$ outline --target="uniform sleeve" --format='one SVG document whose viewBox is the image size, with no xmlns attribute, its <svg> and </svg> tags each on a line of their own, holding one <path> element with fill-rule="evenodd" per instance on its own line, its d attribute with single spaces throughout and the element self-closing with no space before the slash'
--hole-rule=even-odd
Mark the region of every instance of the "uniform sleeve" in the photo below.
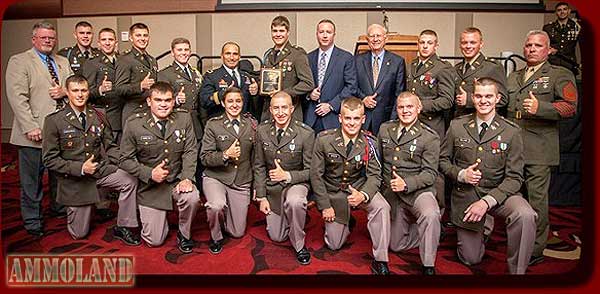
<svg viewBox="0 0 600 294">
<path fill-rule="evenodd" d="M 198 152 L 197 143 L 193 127 L 191 115 L 188 113 L 179 113 L 184 115 L 186 119 L 186 137 L 184 149 L 181 160 L 182 160 L 182 169 L 181 176 L 177 179 L 181 180 L 188 179 L 195 183 L 195 176 L 197 165 Z"/>
<path fill-rule="evenodd" d="M 225 166 L 226 164 L 223 159 L 223 151 L 219 151 L 217 148 L 216 135 L 213 129 L 214 122 L 210 121 L 207 124 L 202 141 L 202 145 L 200 155 L 200 159 L 203 166 L 208 167 L 218 167 Z"/>
<path fill-rule="evenodd" d="M 208 109 L 216 106 L 212 98 L 215 92 L 218 92 L 218 89 L 216 88 L 216 84 L 213 80 L 213 77 L 209 74 L 205 74 L 203 78 L 202 84 L 199 93 L 200 99 L 200 103 L 201 107 Z"/>
<path fill-rule="evenodd" d="M 120 153 L 119 147 L 114 137 L 113 138 L 112 130 L 109 124 L 105 121 L 103 121 L 104 125 L 103 134 L 103 145 L 105 149 L 109 164 L 119 165 L 119 161 Z"/>
<path fill-rule="evenodd" d="M 319 138 L 317 138 L 314 145 L 313 152 L 310 169 L 310 180 L 313 191 L 316 197 L 317 206 L 319 210 L 323 210 L 332 207 L 330 201 L 325 184 L 323 178 L 325 171 L 325 153 L 323 143 Z"/>
<path fill-rule="evenodd" d="M 133 129 L 131 121 L 127 121 L 125 125 L 120 146 L 120 150 L 121 154 L 119 167 L 133 176 L 139 179 L 145 183 L 150 183 L 152 176 L 152 167 L 146 166 L 140 163 L 137 158 L 137 149 L 136 142 L 135 133 Z"/>
<path fill-rule="evenodd" d="M 328 103 L 332 106 L 334 114 L 340 112 L 341 103 L 344 99 L 349 97 L 354 96 L 357 91 L 357 79 L 356 66 L 353 56 L 349 56 L 346 60 L 343 70 L 343 78 L 344 86 L 340 93 L 339 93 Z"/>
<path fill-rule="evenodd" d="M 440 153 L 439 165 L 439 169 L 445 176 L 449 178 L 454 182 L 458 182 L 458 173 L 460 172 L 461 168 L 453 164 L 454 152 L 453 148 L 454 146 L 455 135 L 453 131 L 453 127 L 454 123 L 451 123 L 451 125 L 448 129 L 446 134 L 442 142 Z"/>
<path fill-rule="evenodd" d="M 499 64 L 495 64 L 496 70 L 493 72 L 495 73 L 494 77 L 499 83 L 499 88 L 498 90 L 501 95 L 501 99 L 497 104 L 496 108 L 502 108 L 507 106 L 509 97 L 508 92 L 506 85 L 507 85 L 507 80 L 506 73 L 503 66 Z"/>
<path fill-rule="evenodd" d="M 369 197 L 369 201 L 373 199 L 375 195 L 378 191 L 381 184 L 381 162 L 379 158 L 377 153 L 368 146 L 369 154 L 369 159 L 368 164 L 366 167 L 366 174 L 367 178 L 362 187 L 356 187 L 359 191 L 366 193 Z M 367 141 L 366 144 L 370 144 Z"/>
<path fill-rule="evenodd" d="M 254 167 L 254 185 L 256 192 L 256 198 L 263 198 L 267 196 L 266 188 L 267 176 L 267 167 L 265 161 L 264 149 L 262 148 L 263 144 L 263 138 L 257 130 L 257 139 L 255 142 L 254 150 L 255 150 L 253 165 Z"/>
<path fill-rule="evenodd" d="M 140 83 L 135 83 L 132 79 L 131 64 L 124 58 L 119 62 L 117 62 L 116 71 L 115 91 L 117 91 L 117 93 L 123 100 L 127 100 L 129 97 L 142 94 Z"/>
<path fill-rule="evenodd" d="M 557 75 L 555 85 L 553 90 L 554 92 L 554 102 L 538 100 L 539 105 L 537 113 L 535 115 L 536 118 L 551 120 L 558 120 L 571 117 L 575 115 L 576 111 L 578 96 L 574 77 L 572 73 L 565 69 L 561 69 Z"/>
<path fill-rule="evenodd" d="M 94 103 L 103 96 L 99 90 L 100 85 L 97 82 L 97 68 L 95 63 L 90 61 L 86 61 L 82 66 L 81 74 L 85 77 L 88 82 L 89 88 L 89 102 Z"/>
<path fill-rule="evenodd" d="M 434 134 L 433 140 L 426 143 L 422 158 L 421 170 L 418 174 L 408 177 L 404 179 L 408 189 L 407 193 L 411 193 L 422 188 L 429 187 L 433 185 L 437 176 L 438 165 L 439 161 L 440 151 L 440 141 L 438 136 Z"/>
<path fill-rule="evenodd" d="M 299 81 L 294 85 L 290 88 L 283 90 L 292 96 L 301 96 L 307 94 L 315 88 L 314 82 L 307 55 L 303 52 L 297 54 L 296 60 L 296 71 L 297 77 Z"/>
<path fill-rule="evenodd" d="M 30 103 L 31 94 L 29 90 L 29 84 L 31 79 L 27 65 L 25 65 L 22 56 L 14 56 L 10 58 L 7 66 L 5 75 L 6 85 L 6 93 L 8 101 L 14 113 L 14 117 L 24 134 L 40 127 L 33 115 Z M 51 99 L 48 95 L 47 99 Z"/>
<path fill-rule="evenodd" d="M 523 170 L 524 166 L 523 151 L 523 143 L 520 131 L 516 131 L 514 136 L 512 137 L 508 151 L 508 155 L 506 159 L 504 180 L 495 188 L 489 191 L 488 195 L 492 196 L 497 202 L 501 204 L 510 196 L 519 192 L 523 181 Z"/>
<path fill-rule="evenodd" d="M 61 157 L 60 138 L 59 128 L 51 117 L 46 117 L 43 130 L 42 151 L 42 157 L 44 166 L 50 170 L 59 173 L 72 175 L 70 176 L 81 177 L 83 162 L 81 162 L 70 160 L 66 160 Z"/>
<path fill-rule="evenodd" d="M 403 57 L 399 57 L 398 56 L 399 62 L 396 74 L 395 83 L 395 95 L 396 96 L 392 97 L 394 102 L 392 110 L 390 119 L 395 120 L 393 119 L 398 119 L 397 108 L 397 101 L 396 97 L 405 89 L 405 62 Z"/>
<path fill-rule="evenodd" d="M 291 178 L 290 184 L 306 183 L 309 182 L 311 162 L 314 144 L 314 134 L 311 129 L 308 134 L 303 139 L 302 153 L 303 163 L 303 169 L 299 170 L 289 171 Z"/>
<path fill-rule="evenodd" d="M 454 99 L 452 91 L 454 86 L 453 81 L 452 72 L 453 68 L 448 66 L 441 70 L 437 75 L 438 85 L 437 84 L 438 89 L 437 96 L 432 99 L 426 99 L 421 101 L 423 107 L 422 111 L 426 113 L 435 113 L 450 109 L 452 108 Z"/>
</svg>

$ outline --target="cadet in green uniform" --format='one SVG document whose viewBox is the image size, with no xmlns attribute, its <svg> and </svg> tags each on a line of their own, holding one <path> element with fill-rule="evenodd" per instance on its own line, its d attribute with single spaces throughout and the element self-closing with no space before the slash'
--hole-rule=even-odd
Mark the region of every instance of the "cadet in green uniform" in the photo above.
<svg viewBox="0 0 600 294">
<path fill-rule="evenodd" d="M 388 260 L 388 249 L 390 242 L 390 206 L 378 191 L 381 181 L 381 167 L 376 150 L 376 139 L 361 129 L 365 119 L 364 107 L 361 100 L 352 96 L 342 102 L 339 118 L 342 128 L 322 131 L 315 140 L 315 144 L 311 161 L 310 176 L 311 185 L 316 196 L 317 205 L 325 222 L 324 242 L 332 250 L 338 250 L 344 245 L 350 233 L 349 221 L 351 216 L 351 208 L 358 208 L 366 210 L 368 221 L 367 226 L 373 245 L 372 253 L 374 258 L 371 264 L 371 270 L 374 274 L 389 275 Z"/>
<path fill-rule="evenodd" d="M 76 24 L 73 35 L 76 40 L 76 44 L 70 47 L 66 47 L 59 50 L 57 54 L 67 58 L 69 61 L 70 67 L 75 74 L 82 73 L 82 67 L 86 62 L 100 54 L 100 50 L 92 47 L 91 46 L 93 39 L 93 29 L 91 24 L 86 21 L 81 21 Z"/>
<path fill-rule="evenodd" d="M 481 78 L 475 84 L 475 91 L 472 96 L 476 113 L 462 116 L 453 120 L 443 141 L 440 156 L 440 169 L 454 184 L 451 199 L 452 210 L 451 220 L 457 227 L 458 246 L 457 251 L 459 259 L 468 266 L 480 263 L 486 249 L 483 234 L 483 227 L 487 214 L 502 217 L 506 224 L 507 236 L 507 261 L 510 274 L 525 274 L 531 254 L 535 237 L 535 222 L 536 214 L 528 203 L 519 193 L 523 180 L 523 144 L 519 127 L 496 113 L 495 107 L 501 98 L 497 89 L 498 82 L 489 78 Z"/>
<path fill-rule="evenodd" d="M 296 254 L 297 261 L 301 264 L 305 265 L 310 263 L 310 254 L 305 245 L 305 235 L 304 228 L 307 210 L 307 198 L 309 187 L 309 173 L 314 141 L 314 133 L 312 129 L 303 123 L 291 119 L 294 109 L 290 95 L 285 92 L 281 91 L 274 94 L 271 100 L 270 112 L 273 118 L 260 124 L 257 130 L 257 135 L 254 164 L 254 180 L 256 192 L 256 197 L 260 202 L 260 211 L 267 215 L 267 231 L 271 239 L 277 242 L 282 242 L 289 238 Z"/>
<path fill-rule="evenodd" d="M 132 45 L 131 49 L 126 51 L 117 64 L 116 71 L 115 91 L 124 104 L 122 112 L 122 119 L 123 125 L 131 114 L 147 112 L 147 108 L 146 99 L 149 95 L 149 89 L 157 79 L 158 71 L 158 65 L 156 59 L 146 52 L 149 41 L 149 30 L 146 24 L 140 23 L 134 23 L 129 30 L 129 39 Z"/>
<path fill-rule="evenodd" d="M 293 120 L 303 121 L 303 115 L 300 103 L 304 96 L 312 91 L 315 87 L 311 69 L 310 68 L 306 51 L 302 48 L 289 43 L 290 22 L 285 16 L 278 16 L 271 22 L 271 37 L 275 46 L 266 51 L 263 58 L 263 66 L 267 68 L 273 68 L 280 69 L 282 73 L 281 89 L 292 96 L 294 107 Z M 270 97 L 264 96 L 261 119 L 264 120 L 270 118 L 269 108 L 270 104 Z"/>
<path fill-rule="evenodd" d="M 399 119 L 388 121 L 382 125 L 378 134 L 378 150 L 381 155 L 383 165 L 382 186 L 383 195 L 391 207 L 391 226 L 390 247 L 391 251 L 403 251 L 418 247 L 423 267 L 423 275 L 435 275 L 434 269 L 440 232 L 440 209 L 436 200 L 434 184 L 437 177 L 440 143 L 439 135 L 432 129 L 417 119 L 422 107 L 419 97 L 410 92 L 403 92 L 398 96 L 396 104 Z M 416 228 L 410 225 L 416 223 Z"/>
<path fill-rule="evenodd" d="M 527 35 L 523 54 L 527 60 L 527 67 L 511 73 L 508 80 L 509 98 L 508 117 L 521 127 L 523 140 L 525 146 L 524 153 L 525 166 L 524 173 L 528 199 L 538 215 L 536 240 L 532 260 L 532 265 L 543 260 L 543 251 L 546 246 L 549 230 L 548 207 L 548 194 L 551 172 L 550 167 L 559 165 L 559 132 L 558 121 L 571 117 L 576 114 L 577 92 L 573 74 L 563 67 L 552 65 L 547 62 L 549 51 L 549 37 L 544 31 L 531 31 Z"/>
<path fill-rule="evenodd" d="M 89 95 L 89 90 L 87 82 L 83 76 L 77 74 L 67 78 L 65 85 L 67 95 L 69 99 L 69 104 L 63 108 L 46 117 L 43 131 L 43 160 L 46 167 L 58 174 L 58 196 L 57 201 L 67 206 L 68 215 L 67 228 L 73 239 L 80 239 L 86 237 L 89 231 L 91 217 L 92 205 L 100 200 L 97 187 L 108 188 L 119 191 L 119 208 L 117 226 L 113 227 L 113 235 L 128 245 L 140 245 L 139 236 L 133 234 L 129 228 L 138 226 L 136 206 L 137 179 L 117 167 L 119 160 L 118 147 L 113 139 L 111 130 L 104 113 L 87 103 Z"/>
<path fill-rule="evenodd" d="M 548 60 L 551 64 L 565 67 L 573 72 L 574 76 L 578 74 L 578 64 L 576 56 L 576 49 L 579 39 L 581 31 L 581 26 L 576 19 L 569 18 L 571 11 L 568 3 L 564 2 L 559 2 L 555 7 L 555 12 L 558 19 L 543 26 L 543 30 L 549 35 L 550 41 L 550 55 Z"/>
<path fill-rule="evenodd" d="M 177 204 L 178 216 L 177 248 L 183 253 L 191 253 L 194 246 L 194 241 L 191 234 L 191 227 L 200 203 L 199 192 L 194 184 L 194 178 L 198 149 L 191 118 L 187 110 L 180 108 L 174 111 L 175 100 L 172 87 L 168 83 L 158 82 L 150 87 L 147 102 L 151 113 L 138 113 L 130 117 L 125 124 L 123 136 L 121 143 L 121 160 L 120 167 L 139 179 L 137 202 L 139 209 L 142 225 L 141 236 L 148 246 L 155 247 L 163 244 L 167 236 L 169 228 L 167 221 L 167 212 L 173 209 L 173 203 Z"/>
</svg>

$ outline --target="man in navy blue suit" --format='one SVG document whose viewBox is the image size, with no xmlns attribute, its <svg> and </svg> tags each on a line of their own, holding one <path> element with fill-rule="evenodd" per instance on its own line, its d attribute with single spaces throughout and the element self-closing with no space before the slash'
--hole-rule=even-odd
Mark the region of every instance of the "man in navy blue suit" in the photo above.
<svg viewBox="0 0 600 294">
<path fill-rule="evenodd" d="M 398 117 L 396 111 L 396 97 L 404 90 L 405 82 L 404 74 L 405 66 L 405 62 L 403 58 L 391 52 L 384 50 L 387 39 L 387 32 L 385 28 L 378 24 L 371 24 L 367 30 L 367 38 L 370 51 L 356 56 L 356 62 L 358 85 L 357 95 L 363 102 L 366 112 L 366 119 L 363 128 L 377 134 L 382 123 Z"/>
<path fill-rule="evenodd" d="M 315 134 L 325 129 L 340 128 L 338 116 L 340 110 L 341 101 L 348 97 L 355 95 L 357 86 L 356 73 L 356 68 L 352 54 L 334 45 L 335 31 L 335 25 L 331 20 L 325 19 L 320 21 L 317 25 L 316 35 L 319 47 L 308 54 L 309 63 L 311 68 L 314 82 L 316 87 L 306 98 L 304 116 L 304 122 L 315 130 Z"/>
</svg>

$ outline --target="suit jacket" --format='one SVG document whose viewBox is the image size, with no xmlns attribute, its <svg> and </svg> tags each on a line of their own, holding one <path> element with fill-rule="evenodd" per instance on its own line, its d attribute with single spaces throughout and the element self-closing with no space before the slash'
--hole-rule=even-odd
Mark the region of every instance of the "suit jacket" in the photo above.
<svg viewBox="0 0 600 294">
<path fill-rule="evenodd" d="M 206 126 L 201 148 L 200 157 L 201 163 L 205 167 L 204 174 L 219 181 L 225 185 L 230 186 L 234 184 L 238 186 L 251 183 L 253 178 L 252 166 L 254 154 L 254 145 L 256 134 L 257 123 L 251 115 L 244 115 L 240 116 L 239 134 L 235 132 L 235 129 L 225 113 L 223 115 L 209 119 Z M 237 139 L 240 145 L 241 153 L 239 158 L 233 158 L 223 159 L 223 152 L 229 148 L 236 140 Z"/>
<path fill-rule="evenodd" d="M 87 61 L 82 68 L 81 73 L 88 80 L 90 93 L 89 100 L 94 106 L 105 108 L 108 121 L 113 131 L 122 131 L 122 111 L 124 103 L 117 94 L 114 84 L 116 80 L 116 65 L 118 62 L 118 55 L 115 56 L 115 64 L 111 63 L 109 58 L 102 53 L 96 57 Z M 105 93 L 100 93 L 99 88 L 106 76 L 107 80 L 113 82 L 113 89 Z"/>
<path fill-rule="evenodd" d="M 454 184 L 451 196 L 451 221 L 458 226 L 467 229 L 483 232 L 485 216 L 480 222 L 474 223 L 463 222 L 464 212 L 469 205 L 487 195 L 492 196 L 501 206 L 507 198 L 519 193 L 523 180 L 523 143 L 518 126 L 497 114 L 495 116 L 482 139 L 480 141 L 474 113 L 462 116 L 453 120 L 443 141 L 440 156 L 440 171 Z M 482 177 L 476 186 L 458 181 L 458 175 L 460 171 L 475 163 L 479 162 L 478 169 L 482 172 Z"/>
<path fill-rule="evenodd" d="M 376 99 L 378 103 L 374 109 L 365 108 L 366 120 L 363 126 L 366 129 L 371 129 L 375 135 L 378 133 L 380 125 L 388 120 L 397 118 L 396 107 L 396 98 L 405 89 L 405 62 L 403 58 L 389 51 L 385 51 L 382 62 L 380 61 L 381 68 L 378 77 L 377 83 L 373 85 L 373 77 L 371 61 L 372 57 L 371 51 L 355 56 L 357 71 L 357 77 L 358 83 L 357 94 L 358 98 L 362 99 L 367 96 L 377 93 Z"/>
<path fill-rule="evenodd" d="M 14 118 L 11 131 L 10 143 L 15 145 L 28 147 L 41 148 L 42 142 L 33 142 L 27 138 L 26 133 L 37 128 L 43 129 L 44 123 L 44 118 L 49 114 L 55 111 L 57 102 L 49 96 L 48 91 L 53 82 L 48 69 L 45 63 L 39 56 L 34 48 L 32 48 L 24 52 L 11 56 L 8 63 L 5 74 L 7 99 L 14 113 Z M 61 86 L 64 86 L 66 78 L 73 74 L 68 62 L 64 57 L 58 56 L 53 54 L 52 56 L 57 66 L 56 70 L 59 80 Z"/>
<path fill-rule="evenodd" d="M 399 130 L 400 124 L 399 120 L 394 120 L 384 123 L 381 127 L 378 136 L 378 149 L 382 159 L 383 170 L 382 177 L 382 187 L 383 195 L 391 206 L 392 212 L 392 218 L 396 215 L 396 211 L 401 201 L 412 207 L 415 201 L 419 195 L 425 192 L 431 192 L 435 195 L 436 191 L 433 185 L 437 176 L 440 147 L 440 139 L 436 132 L 420 121 L 416 121 L 414 125 L 398 140 Z M 392 178 L 392 171 L 395 171 L 405 182 L 408 189 L 404 192 L 395 192 L 391 190 L 390 183 Z"/>
<path fill-rule="evenodd" d="M 150 113 L 142 114 L 136 114 L 130 117 L 125 124 L 120 147 L 121 154 L 119 167 L 139 179 L 137 203 L 141 205 L 163 210 L 172 210 L 172 190 L 182 180 L 188 179 L 194 182 L 195 178 L 197 155 L 197 142 L 189 113 L 184 109 L 176 109 L 170 114 L 166 127 L 165 136 L 163 136 L 153 117 Z M 165 167 L 169 172 L 167 178 L 161 183 L 153 182 L 152 177 L 152 169 L 166 159 L 167 161 Z"/>
<path fill-rule="evenodd" d="M 269 120 L 262 123 L 258 126 L 257 133 L 254 164 L 254 180 L 256 192 L 256 198 L 262 198 L 266 197 L 270 204 L 271 210 L 276 214 L 281 215 L 281 196 L 283 189 L 295 184 L 304 184 L 308 189 L 309 183 L 309 173 L 314 141 L 314 133 L 312 129 L 302 122 L 292 121 L 282 136 L 281 141 L 277 143 L 276 127 L 273 120 Z M 290 182 L 274 182 L 269 179 L 269 170 L 275 169 L 275 160 L 277 160 L 282 169 L 290 173 L 291 178 Z"/>
<path fill-rule="evenodd" d="M 367 194 L 370 202 L 378 191 L 381 181 L 381 165 L 376 152 L 376 139 L 365 132 L 361 131 L 348 157 L 347 155 L 341 128 L 321 131 L 315 140 L 310 171 L 310 180 L 319 210 L 333 207 L 335 212 L 335 221 L 342 224 L 348 224 L 350 216 L 349 206 L 347 198 L 351 193 L 348 187 L 350 184 L 354 188 Z"/>
<path fill-rule="evenodd" d="M 445 136 L 445 131 L 444 112 L 452 108 L 454 101 L 453 97 L 454 93 L 454 86 L 451 73 L 452 67 L 449 62 L 441 60 L 437 55 L 433 55 L 417 70 L 420 59 L 416 58 L 408 65 L 406 83 L 407 90 L 417 95 L 421 100 L 423 108 L 421 113 L 419 119 L 437 132 L 440 137 Z"/>
<path fill-rule="evenodd" d="M 216 69 L 205 73 L 203 79 L 199 94 L 200 96 L 200 105 L 207 110 L 208 118 L 211 118 L 219 116 L 225 113 L 224 107 L 220 104 L 223 100 L 223 93 L 233 84 L 237 84 L 232 76 L 227 71 L 224 65 Z M 249 86 L 251 83 L 251 77 L 245 73 L 241 72 L 238 66 L 237 71 L 240 76 L 241 84 L 238 88 L 242 90 L 244 102 L 243 113 L 250 112 L 252 103 L 255 96 L 251 95 L 249 91 Z"/>
<path fill-rule="evenodd" d="M 99 201 L 98 192 L 95 181 L 116 172 L 119 159 L 119 150 L 113 139 L 112 131 L 106 120 L 106 115 L 88 104 L 86 108 L 86 127 L 85 130 L 72 108 L 68 105 L 61 110 L 48 115 L 45 120 L 42 151 L 44 164 L 48 169 L 57 173 L 58 186 L 57 191 L 57 201 L 68 206 L 90 205 Z M 98 163 L 95 173 L 91 175 L 82 175 L 82 167 L 84 162 L 93 155 L 94 162 Z"/>
<path fill-rule="evenodd" d="M 559 120 L 571 117 L 576 114 L 577 96 L 577 91 L 573 74 L 564 68 L 545 62 L 527 81 L 523 81 L 525 73 L 525 68 L 510 74 L 508 81 L 509 103 L 507 116 L 521 127 L 523 140 L 525 146 L 524 153 L 525 163 L 533 165 L 558 165 L 560 160 L 559 145 Z M 536 96 L 539 104 L 537 113 L 533 115 L 528 114 L 523 107 L 523 100 L 528 99 L 530 90 Z"/>
<path fill-rule="evenodd" d="M 357 88 L 356 71 L 356 66 L 352 54 L 344 50 L 334 46 L 327 67 L 320 90 L 320 101 L 312 101 L 308 94 L 305 100 L 304 122 L 309 126 L 313 128 L 318 117 L 315 111 L 319 103 L 328 103 L 332 106 L 333 110 L 326 115 L 321 117 L 324 129 L 340 128 L 338 117 L 340 110 L 341 102 L 348 97 L 354 96 Z M 318 87 L 318 71 L 319 49 L 317 48 L 308 54 L 308 58 L 311 69 L 315 87 Z"/>
<path fill-rule="evenodd" d="M 474 80 L 480 78 L 486 77 L 494 79 L 500 83 L 499 92 L 502 96 L 500 102 L 497 103 L 497 108 L 502 108 L 506 106 L 508 101 L 508 93 L 506 89 L 506 74 L 504 68 L 500 64 L 493 60 L 486 57 L 481 53 L 477 59 L 473 61 L 472 66 L 468 69 L 466 73 L 462 73 L 466 62 L 463 60 L 454 66 L 454 96 L 451 97 L 454 102 L 456 95 L 460 94 L 460 86 L 467 92 L 467 101 L 465 106 L 456 106 L 454 118 L 465 114 L 469 114 L 474 112 L 475 110 L 473 105 L 472 96 L 474 89 Z"/>
</svg>

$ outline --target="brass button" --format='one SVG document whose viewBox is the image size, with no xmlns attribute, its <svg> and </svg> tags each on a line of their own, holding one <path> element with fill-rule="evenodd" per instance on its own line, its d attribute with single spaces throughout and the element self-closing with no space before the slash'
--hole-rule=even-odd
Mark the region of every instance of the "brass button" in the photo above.
<svg viewBox="0 0 600 294">
<path fill-rule="evenodd" d="M 168 149 L 165 149 L 164 152 L 167 153 L 169 152 Z"/>
<path fill-rule="evenodd" d="M 392 170 L 397 170 L 397 167 L 396 166 L 392 166 Z"/>
<path fill-rule="evenodd" d="M 87 152 L 84 154 L 87 156 L 89 156 L 89 153 Z"/>
<path fill-rule="evenodd" d="M 394 155 L 393 160 L 398 160 L 398 158 L 399 157 L 395 156 Z"/>
<path fill-rule="evenodd" d="M 482 159 L 481 161 L 481 158 L 477 158 L 476 161 L 477 163 L 481 163 Z"/>
<path fill-rule="evenodd" d="M 462 80 L 461 85 L 465 85 L 466 83 L 467 82 L 463 81 Z"/>
<path fill-rule="evenodd" d="M 144 142 L 145 145 L 149 145 L 148 144 L 147 140 L 146 142 Z"/>
<path fill-rule="evenodd" d="M 432 120 L 432 117 L 430 116 L 427 118 L 430 120 Z"/>
<path fill-rule="evenodd" d="M 343 171 L 344 174 L 348 174 L 348 171 L 346 170 Z"/>
<path fill-rule="evenodd" d="M 278 162 L 280 163 L 282 160 L 278 158 L 277 161 Z"/>
<path fill-rule="evenodd" d="M 349 162 L 345 162 L 345 165 L 349 165 Z"/>
<path fill-rule="evenodd" d="M 400 151 L 400 147 L 396 147 L 395 150 L 396 151 Z"/>
<path fill-rule="evenodd" d="M 237 169 L 238 167 L 238 165 L 234 165 L 234 168 Z"/>
<path fill-rule="evenodd" d="M 348 179 L 345 177 L 343 177 L 343 181 L 346 181 Z"/>
<path fill-rule="evenodd" d="M 86 138 L 88 134 L 86 133 L 84 135 Z"/>
<path fill-rule="evenodd" d="M 167 144 L 168 142 L 169 141 L 165 140 L 164 143 Z"/>
<path fill-rule="evenodd" d="M 279 154 L 282 152 L 279 150 L 278 149 L 276 153 Z"/>
<path fill-rule="evenodd" d="M 483 151 L 483 147 L 479 146 L 478 149 L 479 151 Z"/>
<path fill-rule="evenodd" d="M 88 147 L 89 147 L 89 143 L 85 143 L 85 146 Z"/>
</svg>

